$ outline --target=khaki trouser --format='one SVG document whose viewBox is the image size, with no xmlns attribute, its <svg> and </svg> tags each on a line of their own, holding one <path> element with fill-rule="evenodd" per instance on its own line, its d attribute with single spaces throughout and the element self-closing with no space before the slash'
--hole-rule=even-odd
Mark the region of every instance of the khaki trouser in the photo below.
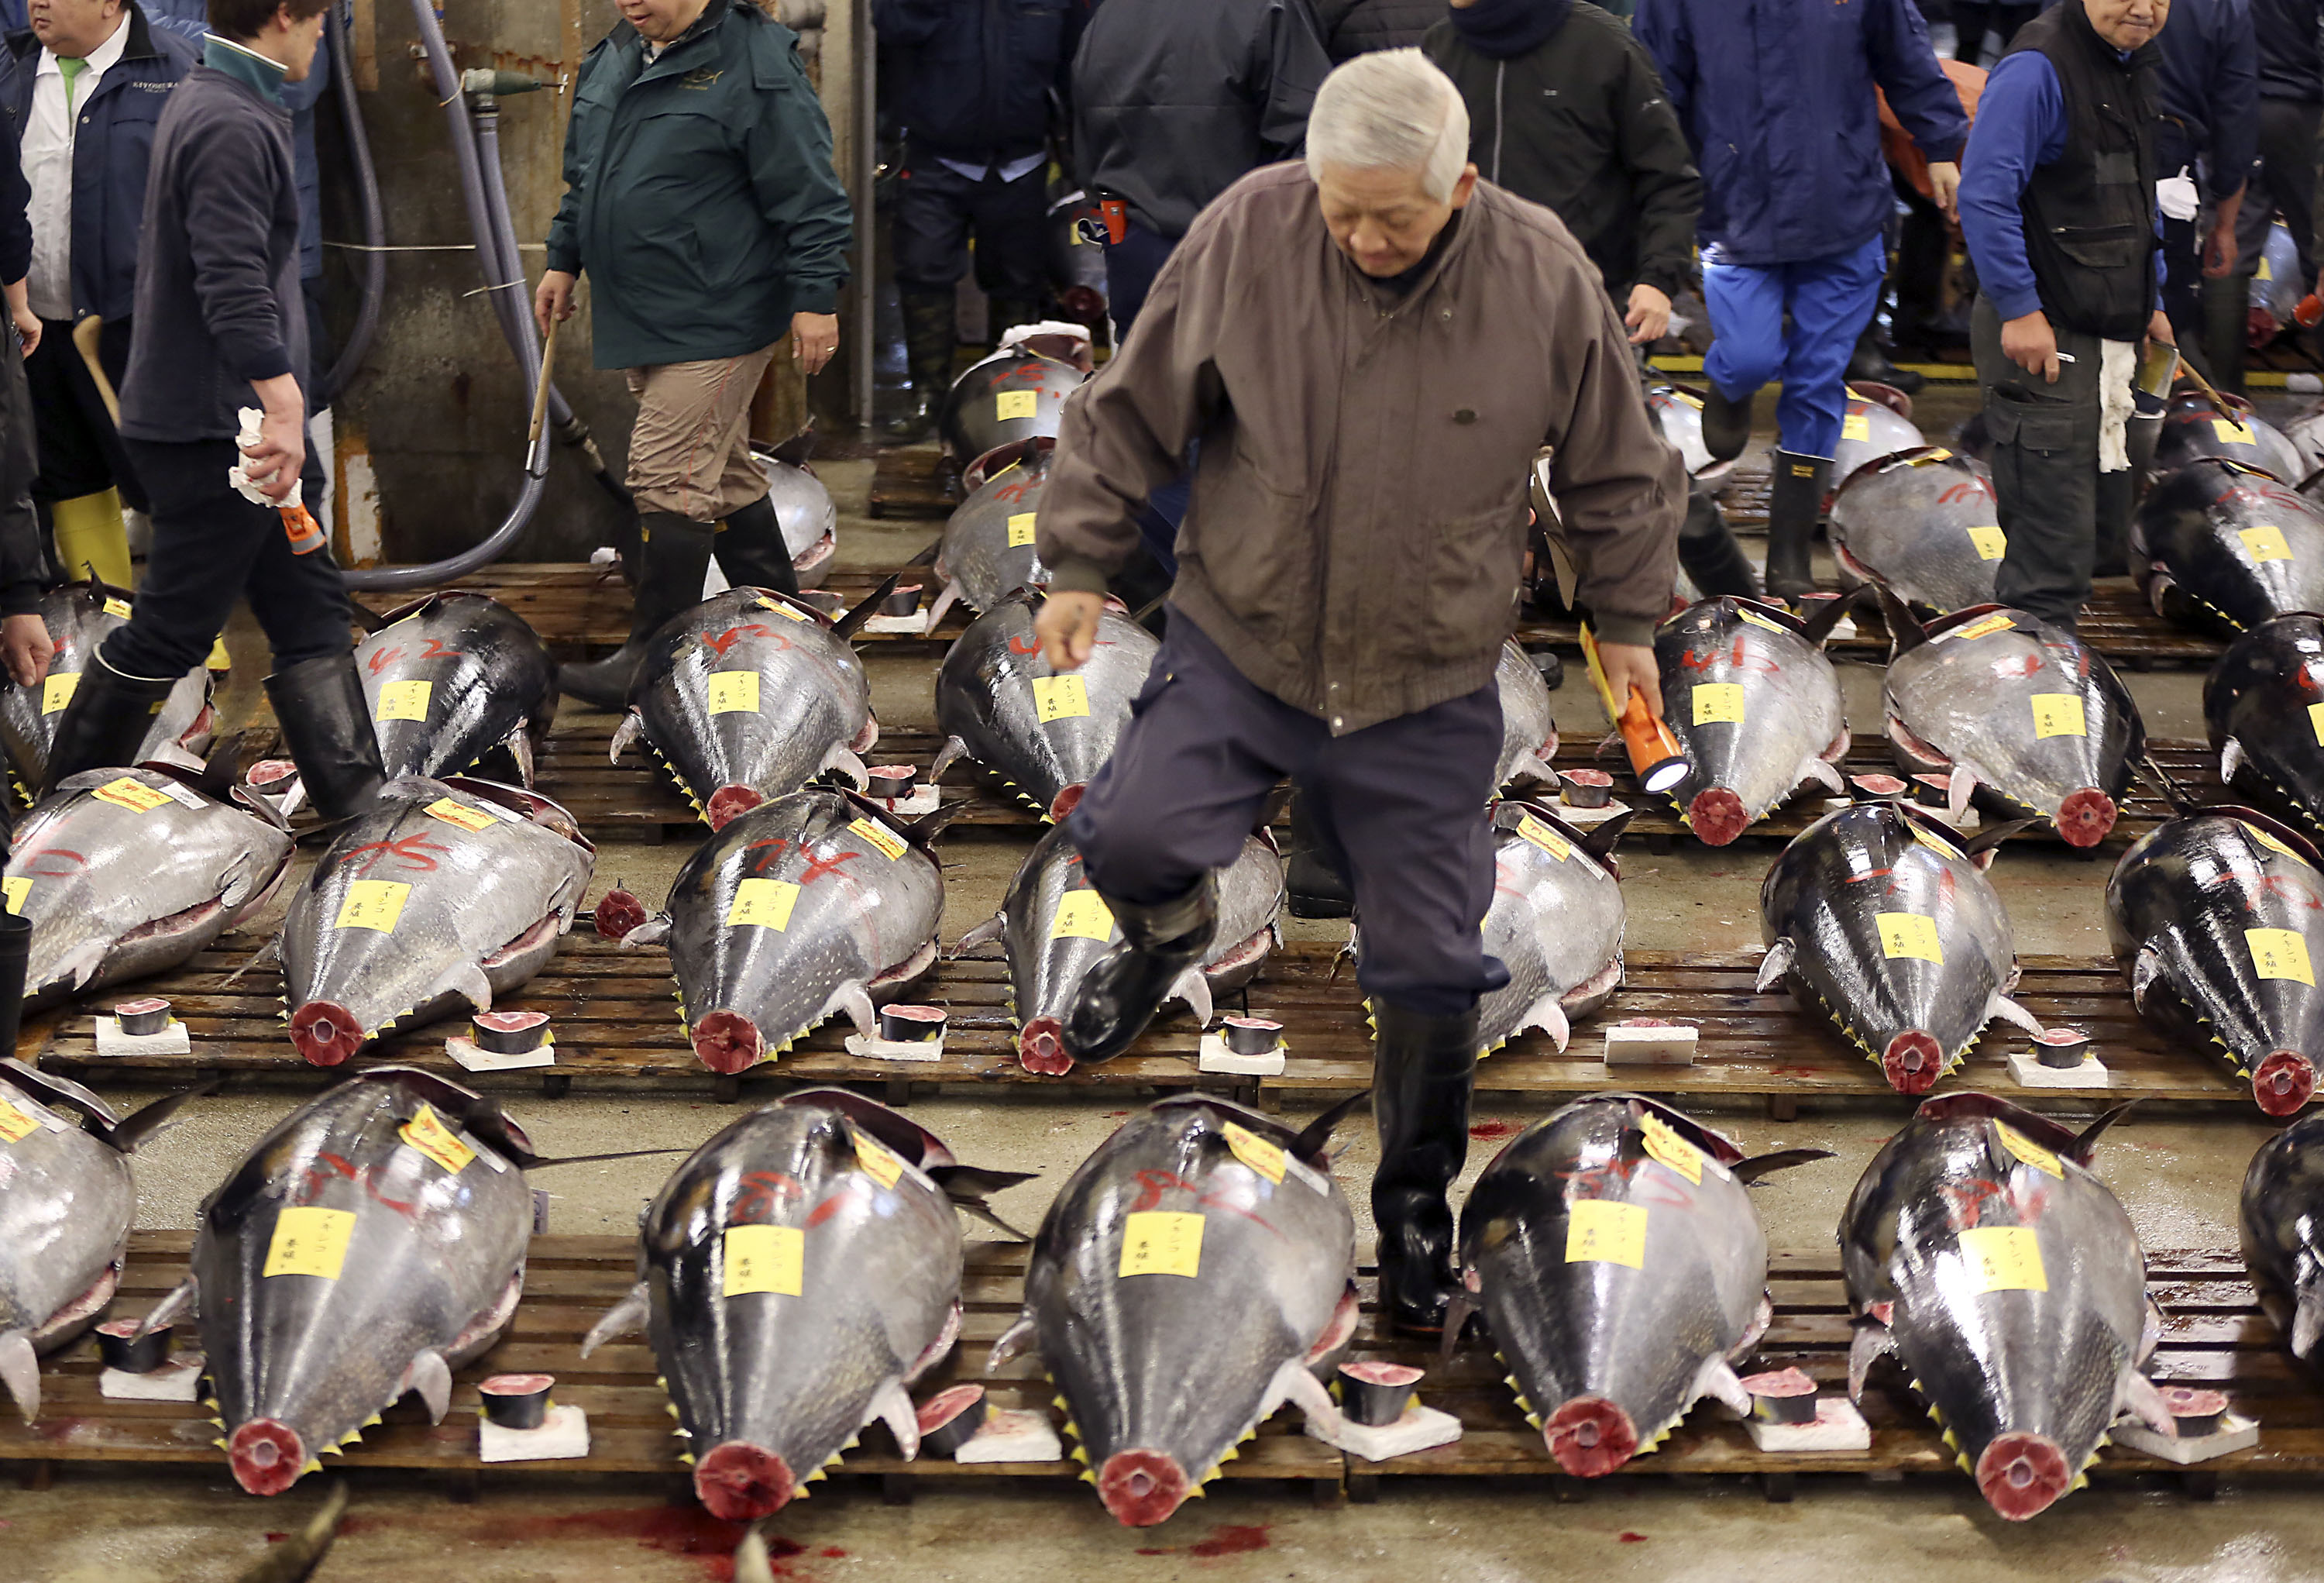
<svg viewBox="0 0 2324 1583">
<path fill-rule="evenodd" d="M 750 405 L 779 343 L 771 343 L 757 351 L 733 357 L 651 366 L 626 370 L 627 386 L 640 403 L 631 441 L 626 479 L 641 512 L 672 512 L 696 523 L 713 523 L 767 495 L 769 486 L 748 450 Z"/>
</svg>

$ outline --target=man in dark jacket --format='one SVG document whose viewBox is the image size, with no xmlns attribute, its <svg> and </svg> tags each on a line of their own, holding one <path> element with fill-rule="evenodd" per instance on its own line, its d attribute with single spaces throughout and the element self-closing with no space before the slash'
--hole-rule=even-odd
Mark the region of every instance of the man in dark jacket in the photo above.
<svg viewBox="0 0 2324 1583">
<path fill-rule="evenodd" d="M 2255 44 L 2257 83 L 2257 162 L 2236 218 L 2236 252 L 2230 300 L 2221 305 L 2216 323 L 2242 326 L 2247 315 L 2250 282 L 2256 276 L 2272 219 L 2281 213 L 2299 250 L 2302 282 L 2312 282 L 2324 268 L 2324 251 L 2317 247 L 2318 142 L 2324 122 L 2324 0 L 2249 0 Z M 2176 19 L 2165 32 L 2165 47 L 2178 26 Z"/>
<path fill-rule="evenodd" d="M 23 365 L 42 333 L 40 321 L 28 307 L 27 279 L 33 243 L 26 213 L 31 192 L 20 169 L 14 119 L 0 114 L 0 296 L 5 296 L 8 323 L 0 337 L 0 663 L 19 687 L 37 687 L 43 680 L 53 651 L 39 608 L 43 581 L 43 559 L 31 490 L 38 467 L 34 417 Z M 14 954 L 17 977 L 12 989 L 5 977 L 10 942 L 0 937 L 0 1009 L 21 993 L 22 954 Z M 0 836 L 5 836 L 10 810 L 0 807 Z"/>
<path fill-rule="evenodd" d="M 300 286 L 299 213 L 289 112 L 278 91 L 309 68 L 329 0 L 210 0 L 211 33 L 199 63 L 172 94 L 155 132 L 135 294 L 135 330 L 122 392 L 122 430 L 152 503 L 153 541 L 145 579 L 129 622 L 110 634 L 82 672 L 50 749 L 45 789 L 88 770 L 132 763 L 157 710 L 185 671 L 201 663 L 240 597 L 246 595 L 274 653 L 266 689 L 309 800 L 327 820 L 352 818 L 372 804 L 384 779 L 374 729 L 352 654 L 349 605 L 327 543 L 296 549 L 278 503 L 296 503 L 311 449 L 305 436 L 305 318 Z"/>
<path fill-rule="evenodd" d="M 1323 41 L 1333 63 L 1342 63 L 1361 53 L 1418 46 L 1429 28 L 1440 19 L 1443 10 L 1438 0 L 1316 0 L 1315 12 Z"/>
<path fill-rule="evenodd" d="M 2258 143 L 2257 63 L 2249 0 L 2172 0 L 2171 23 L 2156 40 L 2162 53 L 2154 157 L 2163 227 L 2165 283 L 2163 301 L 2179 342 L 2214 379 L 2240 387 L 2246 314 L 2235 282 L 2239 232 L 2238 212 Z M 2267 216 L 2263 212 L 2254 243 L 2264 241 Z M 2301 199 L 2302 213 L 2312 212 L 2312 195 Z M 2206 319 L 2218 329 L 2216 338 L 2205 335 Z M 2313 183 L 2313 148 L 2305 160 Z M 2311 145 L 2317 130 L 2311 118 L 2307 134 Z"/>
<path fill-rule="evenodd" d="M 978 285 L 990 298 L 991 340 L 1012 326 L 1039 319 L 1046 266 L 1048 146 L 1055 105 L 1065 91 L 1085 8 L 1081 0 L 873 0 L 872 17 L 881 48 L 881 96 L 905 129 L 906 153 L 892 224 L 894 259 L 913 393 L 911 405 L 889 424 L 889 435 L 905 442 L 923 439 L 949 382 L 957 338 L 955 290 L 973 253 Z"/>
<path fill-rule="evenodd" d="M 2063 0 L 2022 29 L 1987 81 L 1969 148 L 1960 197 L 1963 230 L 1982 291 L 1972 318 L 1972 347 L 1986 398 L 1998 523 L 2007 542 L 1995 588 L 1997 599 L 2072 631 L 2099 552 L 2102 472 L 2128 477 L 2124 430 L 2141 337 L 2168 343 L 2172 327 L 2162 310 L 2155 233 L 2154 82 L 2170 0 Z"/>
<path fill-rule="evenodd" d="M 73 576 L 92 566 L 106 581 L 126 588 L 133 576 L 122 514 L 124 502 L 141 510 L 146 500 L 73 332 L 81 319 L 98 318 L 97 360 L 109 384 L 120 385 L 130 344 L 140 222 L 155 125 L 171 90 L 195 62 L 197 48 L 178 32 L 152 25 L 134 0 L 33 0 L 29 29 L 6 40 L 13 69 L 5 105 L 15 124 L 32 196 L 30 213 L 35 241 L 30 299 L 47 329 L 26 370 L 37 414 L 42 470 L 33 494 L 56 534 L 59 561 Z"/>
<path fill-rule="evenodd" d="M 1716 339 L 1705 362 L 1704 440 L 1715 458 L 1734 458 L 1749 440 L 1751 399 L 1761 385 L 1780 375 L 1779 438 L 1769 507 L 1768 588 L 1784 597 L 1812 592 L 1811 542 L 1844 419 L 1846 366 L 1876 304 L 1886 268 L 1882 230 L 1895 204 L 1879 143 L 1876 86 L 1928 158 L 1938 203 L 1949 211 L 1967 122 L 1911 0 L 1640 0 L 1636 30 L 1656 63 L 1702 169 L 1704 294 Z"/>
<path fill-rule="evenodd" d="M 798 57 L 795 34 L 746 0 L 623 0 L 623 17 L 582 63 L 566 146 L 567 192 L 552 225 L 535 310 L 542 327 L 572 315 L 574 285 L 585 267 L 592 277 L 595 366 L 623 370 L 639 403 L 626 475 L 641 514 L 641 558 L 630 638 L 612 657 L 561 668 L 563 691 L 602 708 L 622 708 L 647 640 L 670 616 L 699 601 L 713 550 L 730 583 L 797 592 L 796 576 L 762 475 L 748 450 L 750 404 L 786 332 L 807 373 L 819 371 L 837 348 L 836 303 L 846 277 L 853 211 L 832 167 L 830 127 Z"/>
</svg>

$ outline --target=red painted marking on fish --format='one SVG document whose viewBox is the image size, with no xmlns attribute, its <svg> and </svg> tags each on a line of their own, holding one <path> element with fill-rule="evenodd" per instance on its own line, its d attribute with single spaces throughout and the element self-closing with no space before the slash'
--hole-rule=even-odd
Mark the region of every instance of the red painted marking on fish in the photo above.
<svg viewBox="0 0 2324 1583">
<path fill-rule="evenodd" d="M 383 674 L 386 669 L 402 657 L 404 652 L 400 645 L 393 645 L 374 653 L 367 662 L 367 669 L 375 676 Z"/>
<path fill-rule="evenodd" d="M 460 658 L 465 657 L 465 652 L 448 649 L 440 639 L 429 638 L 425 640 L 425 647 L 418 658 L 421 659 Z"/>
<path fill-rule="evenodd" d="M 723 659 L 730 648 L 746 635 L 770 640 L 778 650 L 788 650 L 791 645 L 788 639 L 783 634 L 761 624 L 752 623 L 736 625 L 718 634 L 704 634 L 702 641 L 716 657 Z"/>
<path fill-rule="evenodd" d="M 303 1173 L 296 1191 L 296 1202 L 309 1204 L 320 1196 L 325 1186 L 335 1178 L 348 1180 L 362 1189 L 374 1201 L 407 1218 L 416 1218 L 419 1209 L 417 1203 L 385 1197 L 378 1189 L 375 1179 L 377 1167 L 358 1168 L 350 1161 L 336 1153 L 319 1151 Z"/>
<path fill-rule="evenodd" d="M 1939 495 L 1939 504 L 1948 505 L 1978 498 L 1995 498 L 1993 488 L 1982 477 L 1975 477 L 1949 486 Z"/>
<path fill-rule="evenodd" d="M 1729 653 L 1684 652 L 1680 657 L 1683 669 L 1706 671 L 1721 664 L 1738 670 L 1772 675 L 1780 674 L 1782 668 L 1772 661 L 1748 653 L 1745 637 L 1739 635 L 1735 638 Z"/>
<path fill-rule="evenodd" d="M 990 383 L 988 389 L 997 390 L 1011 384 L 1023 384 L 1039 388 L 1044 382 L 1045 369 L 1040 362 L 1028 360 L 1016 367 L 996 376 Z"/>
<path fill-rule="evenodd" d="M 2003 679 L 2016 678 L 2030 678 L 2037 674 L 2043 669 L 2044 662 L 2041 656 L 2033 654 L 1999 658 L 1991 663 L 1992 673 Z"/>
<path fill-rule="evenodd" d="M 754 861 L 752 874 L 763 874 L 771 866 L 778 862 L 789 846 L 788 838 L 774 838 L 749 843 L 743 849 L 747 852 L 764 850 Z"/>
<path fill-rule="evenodd" d="M 733 1208 L 737 1220 L 752 1219 L 771 1214 L 778 1203 L 787 1199 L 806 1199 L 808 1190 L 794 1178 L 783 1172 L 755 1171 L 743 1173 L 740 1180 L 742 1189 L 737 1195 Z"/>
<path fill-rule="evenodd" d="M 2324 905 L 2309 887 L 2292 876 L 2264 874 L 2258 877 L 2257 887 L 2260 892 L 2280 897 L 2308 910 L 2318 910 Z"/>
<path fill-rule="evenodd" d="M 1637 1175 L 1648 1158 L 1642 1153 L 1635 1159 L 1614 1158 L 1602 1164 L 1571 1172 L 1554 1173 L 1569 1184 L 1568 1201 L 1603 1199 L 1657 1204 L 1671 1208 L 1692 1209 L 1694 1199 L 1665 1173 Z M 1629 1188 L 1627 1193 L 1616 1190 L 1618 1182 Z"/>
<path fill-rule="evenodd" d="M 1995 1199 L 2008 1199 L 2007 1190 L 2003 1184 L 1984 1179 L 1974 1179 L 1965 1183 L 1942 1185 L 1942 1190 L 1948 1200 L 1950 1217 L 1957 1229 L 1974 1229 L 1979 1225 L 1987 1201 Z"/>
<path fill-rule="evenodd" d="M 1141 1190 L 1130 1212 L 1148 1211 L 1159 1205 L 1166 1191 L 1183 1191 L 1195 1195 L 1196 1207 L 1219 1208 L 1246 1219 L 1279 1236 L 1282 1233 L 1233 1198 L 1226 1187 L 1205 1192 L 1200 1185 L 1165 1170 L 1145 1169 L 1135 1173 Z"/>
<path fill-rule="evenodd" d="M 79 853 L 61 848 L 43 848 L 21 860 L 18 865 L 20 874 L 29 877 L 69 877 L 86 866 L 87 859 Z M 38 866 L 51 857 L 61 860 L 55 867 Z"/>
<path fill-rule="evenodd" d="M 1270 1548 L 1268 1524 L 1247 1525 L 1222 1524 L 1208 1537 L 1187 1547 L 1190 1554 L 1199 1557 L 1211 1557 L 1246 1553 Z"/>
<path fill-rule="evenodd" d="M 1013 503 L 1022 498 L 1042 481 L 1037 477 L 1028 476 L 1007 483 L 995 489 L 993 498 L 1002 503 Z"/>
<path fill-rule="evenodd" d="M 351 850 L 341 860 L 351 864 L 371 854 L 356 872 L 366 875 L 384 858 L 391 856 L 407 871 L 416 873 L 433 873 L 438 866 L 429 853 L 449 856 L 450 847 L 429 840 L 423 835 L 416 834 L 397 840 L 371 843 Z"/>
<path fill-rule="evenodd" d="M 809 1214 L 805 1222 L 806 1228 L 816 1228 L 832 1218 L 853 1199 L 860 1196 L 870 1197 L 870 1191 L 862 1177 L 851 1175 L 838 1182 L 834 1189 Z"/>
<path fill-rule="evenodd" d="M 826 875 L 846 878 L 841 868 L 842 865 L 864 856 L 859 851 L 844 851 L 820 857 L 811 851 L 803 853 L 807 866 L 799 882 L 803 887 Z"/>
</svg>

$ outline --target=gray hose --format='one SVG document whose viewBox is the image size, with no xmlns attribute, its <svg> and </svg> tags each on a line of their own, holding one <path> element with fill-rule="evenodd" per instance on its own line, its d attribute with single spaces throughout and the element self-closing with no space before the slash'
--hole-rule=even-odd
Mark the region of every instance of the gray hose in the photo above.
<svg viewBox="0 0 2324 1583">
<path fill-rule="evenodd" d="M 550 428 L 546 423 L 529 452 L 522 488 L 500 527 L 477 545 L 448 560 L 420 566 L 342 570 L 344 586 L 355 592 L 408 591 L 465 577 L 489 564 L 507 551 L 530 522 L 545 493 L 551 439 Z"/>
<path fill-rule="evenodd" d="M 381 320 L 386 270 L 384 213 L 374 162 L 355 88 L 347 11 L 343 5 L 335 14 L 329 30 L 336 86 L 362 205 L 365 252 L 359 310 L 353 328 L 327 377 L 327 399 L 334 399 L 363 368 Z"/>
<path fill-rule="evenodd" d="M 498 111 L 479 106 L 473 116 L 476 139 L 477 170 L 484 189 L 484 206 L 503 270 L 502 280 L 522 282 L 526 278 L 505 190 L 497 131 Z M 502 300 L 516 335 L 511 345 L 528 369 L 540 368 L 541 350 L 529 293 L 499 292 L 493 294 Z M 575 415 L 553 381 L 550 385 L 548 412 L 550 425 L 560 429 L 570 423 Z"/>
</svg>

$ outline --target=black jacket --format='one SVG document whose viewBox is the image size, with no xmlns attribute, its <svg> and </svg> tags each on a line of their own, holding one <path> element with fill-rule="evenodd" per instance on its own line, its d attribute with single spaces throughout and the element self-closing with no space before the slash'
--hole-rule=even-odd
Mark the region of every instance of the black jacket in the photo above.
<svg viewBox="0 0 2324 1583">
<path fill-rule="evenodd" d="M 2312 103 L 2324 101 L 2324 49 L 2319 49 L 2319 32 L 2324 32 L 2324 0 L 2251 0 L 2251 21 L 2257 45 L 2260 97 Z"/>
<path fill-rule="evenodd" d="M 1043 150 L 1052 127 L 1053 109 L 1086 14 L 1085 0 L 873 0 L 872 17 L 880 48 L 880 92 L 890 116 L 905 126 L 914 153 L 970 162 L 1005 162 Z"/>
<path fill-rule="evenodd" d="M 1422 47 L 1460 88 L 1471 116 L 1471 157 L 1485 178 L 1556 213 L 1582 245 L 1618 298 L 1635 283 L 1651 284 L 1673 297 L 1693 282 L 1694 229 L 1702 200 L 1702 183 L 1686 138 L 1650 58 L 1622 23 L 1593 5 L 1579 2 L 1545 42 L 1526 55 L 1502 61 L 1472 49 L 1449 20 L 1431 28 Z"/>
<path fill-rule="evenodd" d="M 1419 45 L 1425 33 L 1445 14 L 1445 0 L 1315 0 L 1316 19 L 1331 59 L 1336 65 L 1364 52 Z"/>
<path fill-rule="evenodd" d="M 12 327 L 0 334 L 0 617 L 33 613 L 39 606 L 43 564 L 39 527 L 29 493 L 38 469 L 33 416 L 19 341 Z M 25 277 L 32 244 L 26 212 L 30 188 L 22 172 L 14 117 L 0 113 L 0 282 L 12 283 Z"/>
<path fill-rule="evenodd" d="M 1079 179 L 1086 189 L 1120 195 L 1138 224 L 1169 239 L 1183 236 L 1198 211 L 1250 170 L 1297 153 L 1314 94 L 1331 67 L 1305 0 L 1105 0 L 1092 15 L 1073 67 L 1074 140 Z"/>
</svg>

